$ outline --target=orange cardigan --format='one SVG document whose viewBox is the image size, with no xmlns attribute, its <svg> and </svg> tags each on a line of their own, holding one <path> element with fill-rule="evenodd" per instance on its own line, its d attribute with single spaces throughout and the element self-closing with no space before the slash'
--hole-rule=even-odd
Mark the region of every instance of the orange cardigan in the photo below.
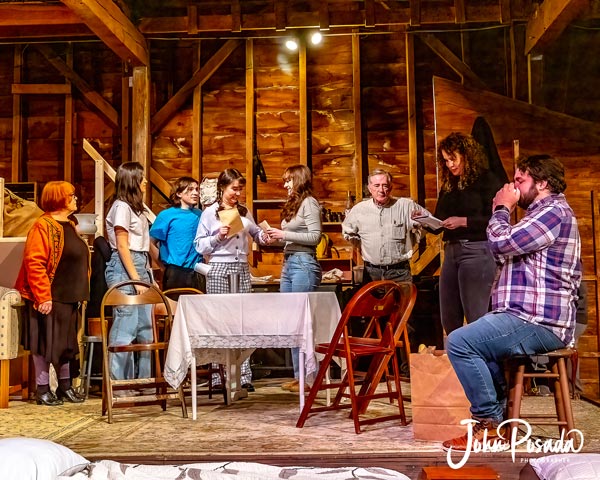
<svg viewBox="0 0 600 480">
<path fill-rule="evenodd" d="M 14 288 L 20 292 L 21 296 L 34 302 L 34 307 L 37 308 L 39 304 L 52 300 L 51 291 L 51 286 L 64 246 L 64 234 L 63 227 L 46 212 L 34 224 L 28 233 L 24 251 L 24 259 Z M 88 279 L 90 274 L 90 263 L 88 254 Z"/>
</svg>

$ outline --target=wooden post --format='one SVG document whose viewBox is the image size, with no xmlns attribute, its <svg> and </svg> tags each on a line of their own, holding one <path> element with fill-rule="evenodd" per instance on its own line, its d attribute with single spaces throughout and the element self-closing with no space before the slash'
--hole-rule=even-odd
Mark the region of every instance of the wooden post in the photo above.
<svg viewBox="0 0 600 480">
<path fill-rule="evenodd" d="M 12 133 L 12 141 L 11 150 L 12 154 L 11 171 L 11 182 L 17 182 L 21 180 L 22 146 L 22 136 L 21 95 L 13 93 L 13 110 Z M 14 50 L 13 73 L 13 84 L 21 83 L 22 75 L 23 53 L 23 45 L 15 45 Z"/>
<path fill-rule="evenodd" d="M 358 34 L 352 34 L 352 60 L 353 82 L 352 93 L 354 116 L 354 136 L 355 152 L 353 166 L 353 171 L 355 178 L 355 198 L 357 203 L 362 200 L 363 192 L 363 153 L 362 128 L 361 91 L 360 60 L 360 38 Z"/>
<path fill-rule="evenodd" d="M 64 155 L 63 172 L 64 180 L 73 183 L 74 174 L 73 155 L 73 128 L 74 108 L 72 94 L 69 93 L 65 95 L 64 131 Z M 73 67 L 73 47 L 72 43 L 68 43 L 66 64 L 71 68 Z M 71 82 L 67 79 L 65 79 L 65 83 L 71 87 Z"/>
<path fill-rule="evenodd" d="M 150 120 L 150 114 L 149 110 L 150 104 L 149 100 L 150 96 L 150 76 L 148 67 L 133 67 L 132 115 L 132 161 L 136 161 L 143 165 L 146 177 L 150 178 L 149 172 L 151 164 Z M 146 202 L 152 206 L 151 195 L 151 185 L 148 181 L 147 198 Z"/>
<path fill-rule="evenodd" d="M 304 165 L 308 165 L 309 161 L 308 156 L 308 110 L 306 64 L 306 43 L 304 39 L 301 39 L 299 43 L 299 93 L 300 133 L 300 164 Z"/>
<path fill-rule="evenodd" d="M 201 182 L 202 180 L 202 127 L 202 85 L 198 84 L 194 89 L 193 94 L 192 127 L 192 141 L 191 176 Z M 200 69 L 201 59 L 201 40 L 199 40 L 196 52 L 196 56 L 194 70 Z"/>
</svg>

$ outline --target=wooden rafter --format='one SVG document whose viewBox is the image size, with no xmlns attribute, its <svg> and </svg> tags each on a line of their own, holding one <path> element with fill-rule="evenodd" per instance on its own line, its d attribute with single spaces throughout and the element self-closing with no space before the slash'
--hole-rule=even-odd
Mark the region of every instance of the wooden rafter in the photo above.
<svg viewBox="0 0 600 480">
<path fill-rule="evenodd" d="M 488 89 L 485 84 L 470 68 L 436 37 L 432 34 L 422 34 L 418 37 L 450 67 L 463 78 L 467 79 L 472 86 L 483 89 Z"/>
<path fill-rule="evenodd" d="M 100 112 L 105 119 L 109 122 L 111 127 L 115 128 L 119 128 L 119 114 L 99 93 L 93 90 L 91 86 L 70 67 L 49 45 L 41 44 L 36 44 L 36 48 L 41 52 L 51 65 L 52 65 L 73 85 L 79 90 L 90 104 Z"/>
<path fill-rule="evenodd" d="M 78 17 L 120 58 L 124 61 L 130 63 L 134 66 L 149 66 L 149 55 L 145 38 L 113 1 L 87 0 L 60 0 L 66 6 Z"/>
<path fill-rule="evenodd" d="M 525 52 L 526 56 L 534 50 L 539 53 L 557 38 L 572 21 L 586 11 L 590 4 L 590 0 L 545 0 L 536 9 L 527 23 L 526 31 Z"/>
<path fill-rule="evenodd" d="M 151 134 L 156 133 L 185 102 L 188 96 L 193 93 L 194 88 L 205 83 L 215 71 L 241 43 L 241 40 L 229 40 L 200 68 L 194 74 L 169 100 L 153 117 L 151 123 Z"/>
</svg>

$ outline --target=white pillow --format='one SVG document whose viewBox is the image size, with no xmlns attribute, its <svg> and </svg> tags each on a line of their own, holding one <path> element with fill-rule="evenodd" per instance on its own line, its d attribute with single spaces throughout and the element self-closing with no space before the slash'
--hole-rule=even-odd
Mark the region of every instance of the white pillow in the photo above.
<svg viewBox="0 0 600 480">
<path fill-rule="evenodd" d="M 529 462 L 541 480 L 587 480 L 600 478 L 600 454 L 586 453 L 573 453 L 569 454 L 558 454 L 535 458 L 531 458 Z"/>
<path fill-rule="evenodd" d="M 76 465 L 89 463 L 86 459 L 68 448 L 50 441 L 31 438 L 20 437 L 0 439 L 0 478 L 4 480 L 53 480 L 62 473 Z"/>
</svg>

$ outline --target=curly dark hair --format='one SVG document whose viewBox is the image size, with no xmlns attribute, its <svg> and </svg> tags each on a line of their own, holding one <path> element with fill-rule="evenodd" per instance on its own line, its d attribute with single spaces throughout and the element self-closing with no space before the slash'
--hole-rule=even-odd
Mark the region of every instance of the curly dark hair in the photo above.
<svg viewBox="0 0 600 480">
<path fill-rule="evenodd" d="M 561 193 L 565 191 L 567 186 L 565 178 L 564 167 L 561 161 L 547 154 L 541 154 L 518 159 L 517 168 L 522 172 L 526 172 L 537 182 L 546 181 L 549 189 L 553 193 Z"/>
<path fill-rule="evenodd" d="M 308 197 L 314 197 L 312 183 L 312 175 L 310 170 L 307 166 L 301 165 L 293 165 L 286 169 L 282 177 L 284 181 L 291 179 L 293 184 L 292 191 L 282 209 L 281 214 L 281 219 L 289 222 L 297 213 L 304 199 Z"/>
<path fill-rule="evenodd" d="M 442 173 L 441 187 L 441 191 L 462 190 L 473 183 L 488 167 L 489 163 L 483 147 L 470 135 L 466 135 L 458 132 L 452 132 L 439 143 L 437 150 L 437 159 L 438 165 Z M 451 156 L 458 154 L 462 155 L 464 163 L 464 171 L 462 175 L 456 176 L 451 173 L 443 156 L 443 152 Z"/>
<path fill-rule="evenodd" d="M 217 201 L 220 205 L 217 209 L 217 217 L 219 219 L 218 212 L 225 209 L 222 203 L 222 194 L 224 189 L 235 181 L 239 181 L 240 185 L 245 186 L 246 184 L 246 180 L 243 176 L 240 171 L 234 168 L 226 169 L 219 175 L 217 182 Z M 237 209 L 241 217 L 245 217 L 248 211 L 247 207 L 237 202 Z"/>
</svg>

